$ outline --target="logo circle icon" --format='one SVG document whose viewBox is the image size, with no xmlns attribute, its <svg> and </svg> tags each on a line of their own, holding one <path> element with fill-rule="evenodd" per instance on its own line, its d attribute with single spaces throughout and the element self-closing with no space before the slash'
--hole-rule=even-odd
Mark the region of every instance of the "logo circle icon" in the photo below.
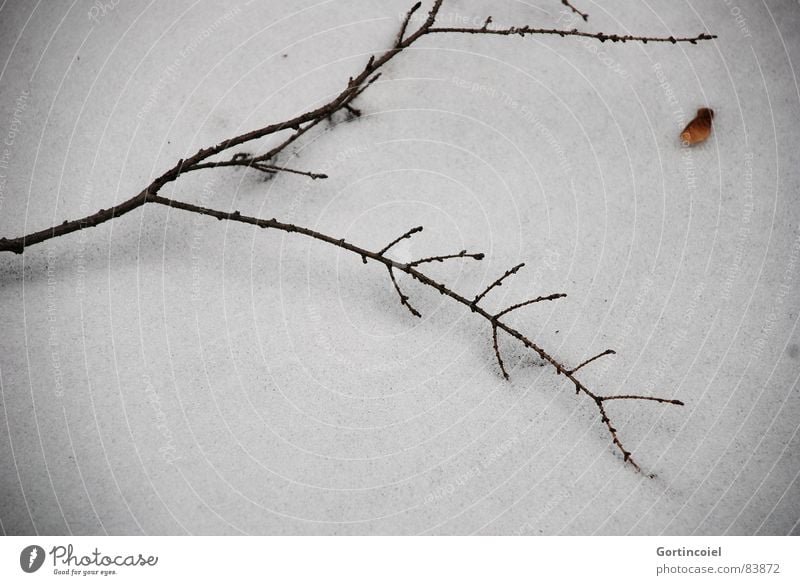
<svg viewBox="0 0 800 585">
<path fill-rule="evenodd" d="M 45 551 L 41 546 L 35 545 L 30 545 L 23 549 L 20 555 L 20 565 L 23 571 L 27 573 L 32 573 L 38 570 L 44 562 L 45 558 Z"/>
</svg>

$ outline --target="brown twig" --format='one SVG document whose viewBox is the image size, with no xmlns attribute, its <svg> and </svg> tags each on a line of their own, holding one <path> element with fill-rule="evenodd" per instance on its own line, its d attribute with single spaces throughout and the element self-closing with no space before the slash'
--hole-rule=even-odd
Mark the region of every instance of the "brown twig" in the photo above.
<svg viewBox="0 0 800 585">
<path fill-rule="evenodd" d="M 514 274 L 520 269 L 526 265 L 523 263 L 521 263 L 508 270 L 500 277 L 495 281 L 489 285 L 486 289 L 476 296 L 472 302 L 473 305 L 477 305 L 490 291 L 497 287 L 502 286 L 502 283 L 505 279 Z"/>
<path fill-rule="evenodd" d="M 396 238 L 379 251 L 379 254 L 382 255 L 402 240 L 411 238 L 414 234 L 423 231 L 424 228 L 420 225 L 409 230 L 400 236 Z"/>
<path fill-rule="evenodd" d="M 611 355 L 616 353 L 613 349 L 608 349 L 586 360 L 580 364 L 569 371 L 570 373 L 574 373 L 590 363 L 606 355 Z"/>
<path fill-rule="evenodd" d="M 554 300 L 566 297 L 567 293 L 555 293 L 550 295 L 542 296 L 532 299 L 510 306 L 496 314 L 495 317 L 499 318 L 515 310 L 528 305 L 544 301 Z"/>
<path fill-rule="evenodd" d="M 509 379 L 509 375 L 505 368 L 505 366 L 499 349 L 498 338 L 498 328 L 496 324 L 492 324 L 493 346 L 496 358 L 502 374 L 507 381 Z"/>
<path fill-rule="evenodd" d="M 401 304 L 405 306 L 411 313 L 413 315 L 417 317 L 421 317 L 421 313 L 411 305 L 409 301 L 409 297 L 402 292 L 396 279 L 394 273 L 393 266 L 389 265 L 387 267 L 392 282 L 395 289 L 399 296 Z"/>
<path fill-rule="evenodd" d="M 409 23 L 413 15 L 421 6 L 421 2 L 417 2 L 407 13 L 399 31 L 395 45 L 397 47 L 402 46 L 404 39 L 405 34 Z"/>
<path fill-rule="evenodd" d="M 562 4 L 569 8 L 572 12 L 582 17 L 584 21 L 588 21 L 589 15 L 579 10 L 568 0 L 562 0 Z"/>
<path fill-rule="evenodd" d="M 650 37 L 644 36 L 583 32 L 576 29 L 567 30 L 559 29 L 536 28 L 525 25 L 526 26 L 495 29 L 484 27 L 434 27 L 428 30 L 428 34 L 456 33 L 461 34 L 479 34 L 509 36 L 517 35 L 521 36 L 534 35 L 555 35 L 561 37 L 582 37 L 595 39 L 601 42 L 609 41 L 614 42 L 641 42 L 645 44 L 649 42 L 687 43 L 695 44 L 699 41 L 716 39 L 716 35 L 702 33 L 694 37 Z"/>
<path fill-rule="evenodd" d="M 610 395 L 606 396 L 602 396 L 601 401 L 618 400 L 648 400 L 658 402 L 682 406 L 685 404 L 681 401 L 676 399 L 667 399 L 655 397 L 636 395 Z"/>
<path fill-rule="evenodd" d="M 202 163 L 194 166 L 192 170 L 210 169 L 235 166 L 240 166 L 252 168 L 263 172 L 272 174 L 282 172 L 306 176 L 315 180 L 328 178 L 327 174 L 304 171 L 276 165 L 261 163 L 252 158 L 235 157 L 231 160 L 206 163 Z"/>
<path fill-rule="evenodd" d="M 408 263 L 408 266 L 412 267 L 427 263 L 437 262 L 441 263 L 448 259 L 467 258 L 472 258 L 476 260 L 481 260 L 486 256 L 482 253 L 467 253 L 465 249 L 456 254 L 435 256 L 419 259 Z"/>
</svg>

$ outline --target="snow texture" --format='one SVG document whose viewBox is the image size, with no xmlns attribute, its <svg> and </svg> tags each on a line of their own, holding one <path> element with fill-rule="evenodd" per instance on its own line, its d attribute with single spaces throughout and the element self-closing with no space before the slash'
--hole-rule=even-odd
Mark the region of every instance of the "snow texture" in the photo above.
<svg viewBox="0 0 800 585">
<path fill-rule="evenodd" d="M 111 222 L 0 257 L 1 527 L 5 534 L 784 534 L 800 532 L 799 274 L 800 270 L 800 94 L 794 65 L 800 57 L 800 8 L 796 2 L 581 0 L 591 19 L 575 21 L 558 1 L 446 0 L 439 22 L 454 25 L 530 25 L 652 35 L 720 35 L 697 45 L 616 44 L 557 37 L 429 36 L 386 66 L 383 77 L 356 102 L 365 115 L 352 121 L 341 115 L 300 141 L 280 162 L 331 176 L 326 181 L 285 174 L 268 179 L 233 168 L 192 173 L 167 186 L 161 194 L 225 210 L 289 220 L 376 250 L 415 224 L 426 229 L 392 250 L 398 260 L 469 249 L 488 258 L 431 265 L 427 273 L 472 296 L 519 261 L 528 265 L 484 301 L 497 309 L 534 296 L 564 291 L 568 298 L 515 311 L 508 321 L 573 366 L 608 347 L 618 351 L 580 372 L 590 387 L 605 393 L 637 393 L 682 399 L 686 407 L 622 401 L 608 405 L 624 442 L 654 479 L 635 473 L 614 448 L 593 404 L 509 338 L 499 338 L 512 380 L 499 376 L 488 324 L 447 298 L 399 275 L 422 320 L 402 308 L 384 269 L 324 243 L 151 205 Z M 335 94 L 372 54 L 390 45 L 411 2 L 362 0 L 269 2 L 80 0 L 74 3 L 5 2 L 0 9 L 0 236 L 15 237 L 94 212 L 130 197 L 182 157 L 239 133 L 301 113 Z M 701 105 L 715 109 L 714 130 L 708 142 L 685 149 L 677 135 Z M 246 149 L 262 153 L 268 139 Z"/>
</svg>

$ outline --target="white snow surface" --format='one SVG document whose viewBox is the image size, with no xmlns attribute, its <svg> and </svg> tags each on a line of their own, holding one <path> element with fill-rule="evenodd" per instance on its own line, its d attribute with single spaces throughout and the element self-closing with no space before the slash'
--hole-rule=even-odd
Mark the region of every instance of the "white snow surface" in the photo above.
<svg viewBox="0 0 800 585">
<path fill-rule="evenodd" d="M 627 401 L 608 403 L 619 434 L 651 479 L 623 462 L 590 400 L 507 336 L 499 340 L 512 380 L 500 377 L 488 323 L 449 299 L 401 275 L 398 282 L 424 317 L 417 320 L 402 307 L 383 267 L 319 241 L 150 205 L 103 225 L 0 256 L 0 527 L 5 534 L 785 534 L 800 532 L 800 336 L 798 326 L 800 263 L 800 95 L 795 65 L 800 57 L 800 8 L 796 2 L 574 0 L 591 15 L 588 23 L 570 18 L 559 1 L 445 0 L 439 22 L 449 25 L 523 25 L 664 36 L 720 35 L 717 40 L 690 45 L 614 43 L 555 37 L 428 36 L 385 66 L 382 78 L 356 101 L 362 118 L 339 117 L 303 138 L 279 163 L 331 175 L 324 181 L 284 173 L 268 181 L 251 172 L 226 168 L 192 173 L 165 187 L 161 194 L 227 211 L 294 222 L 375 250 L 417 224 L 426 228 L 391 251 L 398 261 L 468 249 L 487 258 L 426 266 L 426 272 L 469 297 L 517 263 L 527 266 L 485 298 L 485 307 L 499 309 L 534 296 L 564 291 L 568 298 L 515 311 L 507 320 L 569 366 L 611 347 L 618 352 L 581 370 L 580 376 L 596 392 L 678 397 L 685 407 Z M 91 0 L 69 3 L 5 2 L 0 9 L 0 236 L 17 237 L 120 203 L 196 149 L 311 109 L 337 93 L 370 56 L 391 44 L 411 1 L 109 1 L 101 12 Z M 677 135 L 701 105 L 715 109 L 713 135 L 701 145 L 685 149 Z M 237 150 L 263 152 L 275 138 Z"/>
</svg>

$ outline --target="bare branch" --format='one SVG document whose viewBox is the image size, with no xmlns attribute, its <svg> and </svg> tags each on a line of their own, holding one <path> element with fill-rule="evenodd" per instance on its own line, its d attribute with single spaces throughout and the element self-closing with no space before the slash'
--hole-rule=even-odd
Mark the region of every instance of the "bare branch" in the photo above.
<svg viewBox="0 0 800 585">
<path fill-rule="evenodd" d="M 685 402 L 675 399 L 667 399 L 655 397 L 636 395 L 611 395 L 609 396 L 601 396 L 599 397 L 601 401 L 616 400 L 647 400 L 662 403 L 683 406 Z"/>
<path fill-rule="evenodd" d="M 398 47 L 402 46 L 407 27 L 413 15 L 421 6 L 421 2 L 417 2 L 408 12 L 403 22 L 400 30 L 398 34 L 395 46 Z"/>
<path fill-rule="evenodd" d="M 462 250 L 457 254 L 444 255 L 440 256 L 435 256 L 419 259 L 408 263 L 407 266 L 412 267 L 426 263 L 437 262 L 442 262 L 449 259 L 464 258 L 472 258 L 476 260 L 481 260 L 485 257 L 483 253 L 477 253 L 471 254 L 466 252 L 466 250 Z"/>
<path fill-rule="evenodd" d="M 585 13 L 579 10 L 568 0 L 562 0 L 562 4 L 569 8 L 572 12 L 582 17 L 584 21 L 588 21 L 588 14 Z"/>
<path fill-rule="evenodd" d="M 612 423 L 606 412 L 601 400 L 595 399 L 595 401 L 601 416 L 601 420 L 606 426 L 612 439 L 613 444 L 617 447 L 622 454 L 624 461 L 630 463 L 636 471 L 641 473 L 642 469 L 633 458 L 631 452 L 624 447 L 617 433 L 617 429 L 613 427 Z"/>
<path fill-rule="evenodd" d="M 490 291 L 496 287 L 502 286 L 502 283 L 505 279 L 514 274 L 520 269 L 526 265 L 524 263 L 520 263 L 520 264 L 512 268 L 507 271 L 499 278 L 491 284 L 481 293 L 476 296 L 472 302 L 473 305 L 477 305 L 480 300 L 486 296 Z"/>
<path fill-rule="evenodd" d="M 614 42 L 641 42 L 645 44 L 649 42 L 687 43 L 695 44 L 699 41 L 716 39 L 716 35 L 702 33 L 694 37 L 651 37 L 643 36 L 582 32 L 575 29 L 568 30 L 558 29 L 535 28 L 526 25 L 519 27 L 512 27 L 500 29 L 493 29 L 486 27 L 433 27 L 428 30 L 428 34 L 450 33 L 467 34 L 479 34 L 508 36 L 517 35 L 521 36 L 536 35 L 555 35 L 561 37 L 582 37 L 595 39 L 601 42 L 609 41 Z"/>
<path fill-rule="evenodd" d="M 301 175 L 309 177 L 314 180 L 321 179 L 327 179 L 329 175 L 321 173 L 315 173 L 307 171 L 303 171 L 274 165 L 268 165 L 256 163 L 250 164 L 250 166 L 259 170 L 270 173 L 283 172 Z"/>
<path fill-rule="evenodd" d="M 298 127 L 290 136 L 266 153 L 253 158 L 253 162 L 267 161 L 271 160 L 306 133 L 318 125 L 326 119 L 326 117 L 321 117 L 301 127 Z"/>
<path fill-rule="evenodd" d="M 187 159 L 183 159 L 140 192 L 110 209 L 103 210 L 78 220 L 68 221 L 53 227 L 13 239 L 0 238 L 0 252 L 5 251 L 20 253 L 28 246 L 103 223 L 139 207 L 147 201 L 146 194 L 156 195 L 165 184 L 175 180 L 182 174 L 201 168 L 209 168 L 200 165 L 217 154 L 251 141 L 293 129 L 292 134 L 264 155 L 253 158 L 253 162 L 270 161 L 301 136 L 340 110 L 352 107 L 352 102 L 377 80 L 380 74 L 378 70 L 412 44 L 427 34 L 450 33 L 509 35 L 518 34 L 522 36 L 537 34 L 589 37 L 602 41 L 681 42 L 694 42 L 713 39 L 716 35 L 702 34 L 693 38 L 620 36 L 601 33 L 585 33 L 575 30 L 537 29 L 526 26 L 503 29 L 490 29 L 491 17 L 487 18 L 482 28 L 434 27 L 435 22 L 444 0 L 435 0 L 423 25 L 390 49 L 378 56 L 372 56 L 358 74 L 349 78 L 343 90 L 327 103 L 285 121 L 270 124 L 223 141 L 213 146 L 201 149 Z M 404 33 L 408 32 L 406 24 Z"/>
<path fill-rule="evenodd" d="M 421 317 L 421 313 L 412 306 L 409 301 L 409 297 L 402 292 L 396 279 L 394 275 L 393 266 L 387 266 L 390 277 L 395 289 L 399 296 L 401 304 L 407 307 L 411 314 L 417 317 Z"/>
<path fill-rule="evenodd" d="M 299 170 L 275 165 L 260 163 L 254 158 L 243 158 L 236 155 L 233 159 L 224 161 L 203 163 L 194 166 L 192 170 L 210 169 L 235 166 L 247 167 L 271 174 L 282 172 L 306 176 L 315 180 L 328 178 L 327 174 Z"/>
<path fill-rule="evenodd" d="M 423 231 L 423 226 L 418 226 L 409 230 L 391 242 L 378 252 L 379 255 L 382 255 L 399 242 L 404 239 L 408 239 L 416 233 Z"/>
<path fill-rule="evenodd" d="M 497 325 L 493 324 L 492 328 L 493 338 L 493 345 L 497 361 L 501 370 L 502 374 L 507 381 L 509 379 L 509 375 L 505 368 L 501 355 L 499 348 L 498 339 L 498 329 Z"/>
<path fill-rule="evenodd" d="M 435 0 L 434 4 L 429 12 L 428 18 L 422 28 L 427 31 L 431 28 L 434 23 L 437 16 L 442 6 L 443 0 Z"/>
<path fill-rule="evenodd" d="M 556 293 L 546 296 L 542 296 L 510 306 L 495 315 L 495 318 L 499 318 L 508 313 L 525 306 L 543 301 L 548 301 L 566 297 L 568 295 L 565 293 Z"/>
<path fill-rule="evenodd" d="M 520 264 L 508 271 L 480 294 L 471 300 L 420 271 L 419 265 L 455 258 L 469 257 L 480 260 L 484 255 L 461 253 L 423 258 L 407 264 L 400 263 L 386 256 L 386 252 L 401 240 L 421 231 L 422 227 L 413 228 L 377 252 L 372 251 L 304 227 L 271 219 L 244 216 L 237 211 L 225 212 L 163 197 L 158 194 L 162 187 L 189 171 L 227 166 L 247 166 L 267 173 L 289 172 L 317 179 L 326 178 L 323 174 L 296 170 L 274 164 L 274 159 L 301 136 L 342 110 L 358 116 L 361 112 L 351 104 L 380 77 L 380 68 L 426 34 L 452 33 L 530 36 L 534 34 L 592 38 L 604 42 L 687 42 L 692 44 L 717 37 L 706 33 L 693 37 L 652 37 L 581 32 L 577 30 L 539 29 L 527 26 L 491 29 L 492 17 L 488 17 L 481 28 L 435 27 L 435 23 L 444 0 L 434 0 L 425 22 L 416 31 L 409 33 L 408 27 L 420 4 L 415 4 L 408 12 L 393 46 L 383 53 L 371 56 L 364 67 L 355 75 L 349 78 L 344 88 L 330 100 L 320 106 L 282 122 L 269 124 L 200 150 L 186 160 L 182 159 L 130 199 L 82 218 L 13 239 L 0 238 L 0 250 L 21 254 L 26 247 L 57 237 L 88 228 L 124 215 L 148 203 L 152 203 L 201 215 L 306 236 L 360 256 L 366 264 L 370 259 L 385 266 L 402 304 L 416 317 L 422 316 L 411 304 L 397 282 L 394 271 L 400 271 L 467 308 L 491 324 L 495 354 L 504 378 L 509 377 L 499 349 L 498 331 L 502 330 L 554 368 L 557 375 L 563 375 L 573 384 L 577 394 L 583 394 L 594 402 L 611 436 L 614 445 L 637 471 L 642 471 L 624 446 L 605 409 L 604 402 L 612 400 L 645 400 L 674 405 L 684 405 L 680 400 L 632 395 L 601 395 L 594 393 L 575 376 L 576 372 L 599 357 L 613 352 L 609 350 L 593 357 L 571 370 L 535 342 L 516 329 L 501 321 L 501 317 L 517 309 L 540 301 L 557 299 L 567 295 L 560 293 L 536 298 L 511 306 L 493 315 L 477 305 L 487 294 L 525 265 Z M 226 161 L 212 162 L 212 157 L 245 143 L 288 131 L 292 133 L 266 153 L 255 157 L 241 153 Z M 579 11 L 568 1 L 561 1 L 586 20 L 587 16 Z"/>
<path fill-rule="evenodd" d="M 569 371 L 570 374 L 573 374 L 585 366 L 601 357 L 608 355 L 611 355 L 617 353 L 611 349 L 607 349 L 601 353 L 594 356 L 588 359 Z"/>
<path fill-rule="evenodd" d="M 95 213 L 77 220 L 65 221 L 61 224 L 14 239 L 0 238 L 0 252 L 5 251 L 22 254 L 26 247 L 46 241 L 50 239 L 95 226 L 130 212 L 140 207 L 146 203 L 147 191 L 145 190 L 128 200 L 108 209 L 101 209 Z"/>
<path fill-rule="evenodd" d="M 620 395 L 603 396 L 593 393 L 569 370 L 558 360 L 533 341 L 516 329 L 503 322 L 477 305 L 472 301 L 443 284 L 429 277 L 414 267 L 393 260 L 380 252 L 374 252 L 350 243 L 304 227 L 279 221 L 275 219 L 264 219 L 242 215 L 238 211 L 226 212 L 171 199 L 148 193 L 145 201 L 222 220 L 226 220 L 303 235 L 351 252 L 365 260 L 369 259 L 385 265 L 402 304 L 416 317 L 422 316 L 408 301 L 408 297 L 401 290 L 394 274 L 395 270 L 406 273 L 422 284 L 432 288 L 471 310 L 492 325 L 495 353 L 504 376 L 508 375 L 499 352 L 499 346 L 496 341 L 497 332 L 501 330 L 524 345 L 553 367 L 558 375 L 563 375 L 576 387 L 576 393 L 583 393 L 595 403 L 612 437 L 612 442 L 637 471 L 641 470 L 624 446 L 607 416 L 603 403 L 608 400 L 636 399 L 649 400 L 676 405 L 682 405 L 682 401 L 652 397 Z"/>
</svg>

